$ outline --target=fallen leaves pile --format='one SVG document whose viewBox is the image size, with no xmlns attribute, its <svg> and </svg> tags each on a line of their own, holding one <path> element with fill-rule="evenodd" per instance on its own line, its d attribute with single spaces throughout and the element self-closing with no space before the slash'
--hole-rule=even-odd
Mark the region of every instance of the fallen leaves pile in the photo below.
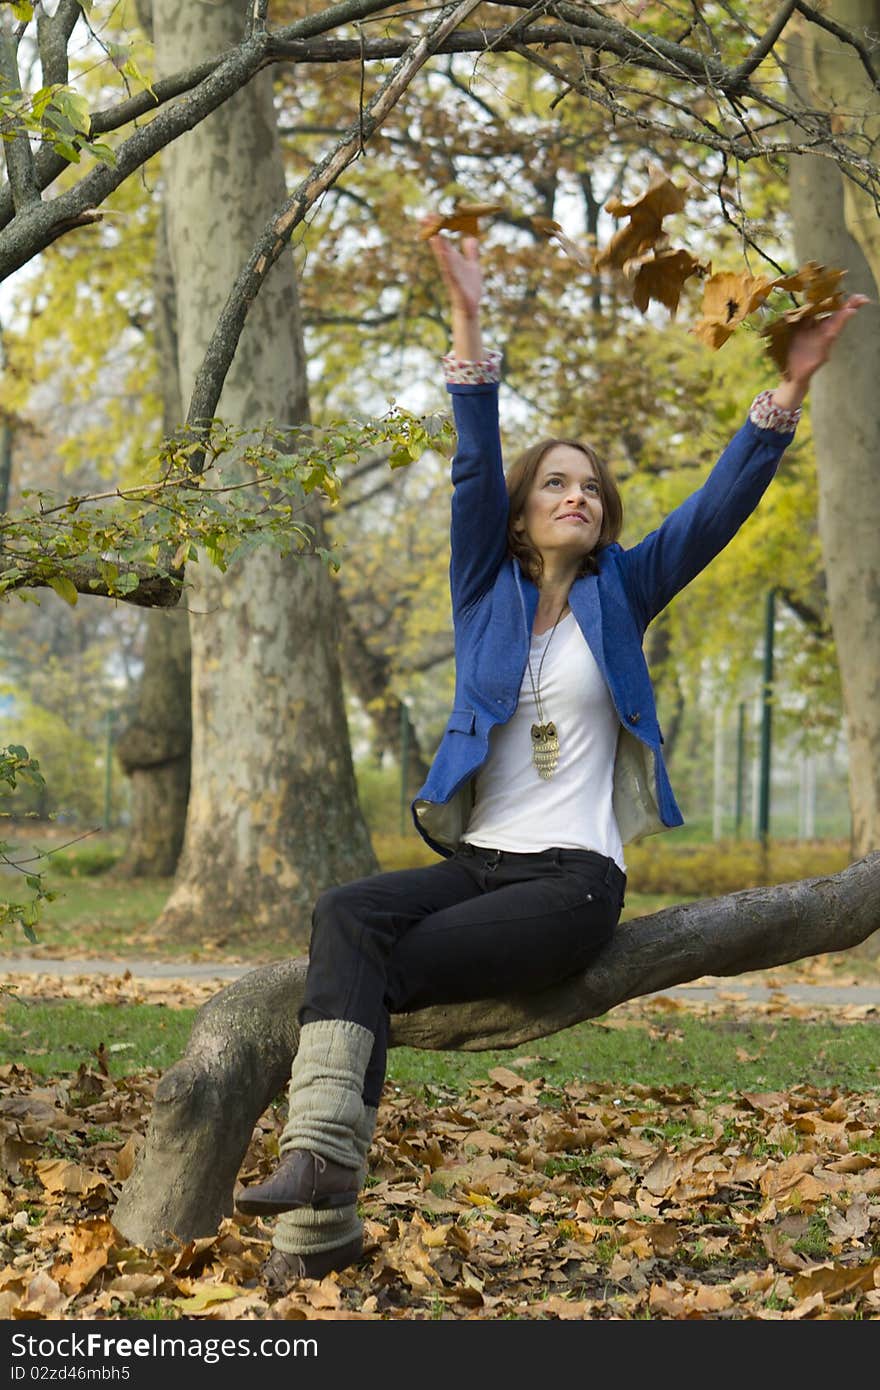
<svg viewBox="0 0 880 1390">
<path fill-rule="evenodd" d="M 246 1217 L 226 1219 L 217 1234 L 158 1252 L 131 1247 L 112 1225 L 113 1208 L 142 1141 L 158 1076 L 144 1071 L 116 1081 L 83 1065 L 75 1076 L 48 1082 L 13 1064 L 1 1067 L 0 1318 L 9 1320 L 141 1318 L 196 1319 L 718 1319 L 872 1319 L 880 1316 L 880 1096 L 800 1086 L 786 1092 L 744 1093 L 725 1099 L 689 1089 L 571 1082 L 562 1090 L 520 1073 L 541 1058 L 519 1055 L 459 1096 L 430 1086 L 417 1095 L 386 1086 L 362 1205 L 367 1245 L 360 1265 L 318 1281 L 301 1281 L 273 1303 L 260 1283 L 259 1268 L 270 1247 L 272 1223 Z M 261 1117 L 242 1169 L 244 1181 L 259 1180 L 273 1167 L 283 1115 L 280 1110 Z"/>
</svg>

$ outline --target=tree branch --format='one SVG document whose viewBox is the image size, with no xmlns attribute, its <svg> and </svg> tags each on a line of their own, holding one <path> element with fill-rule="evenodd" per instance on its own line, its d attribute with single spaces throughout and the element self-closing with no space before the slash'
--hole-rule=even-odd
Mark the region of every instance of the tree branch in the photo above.
<svg viewBox="0 0 880 1390">
<path fill-rule="evenodd" d="M 4 141 L 6 166 L 13 202 L 17 213 L 40 203 L 40 192 L 36 178 L 29 136 L 26 131 L 20 131 Z M 4 19 L 0 24 L 0 81 L 9 94 L 21 93 L 22 87 L 18 68 L 16 44 Z"/>
<path fill-rule="evenodd" d="M 107 597 L 138 607 L 151 608 L 172 608 L 178 605 L 181 594 L 182 570 L 175 571 L 172 576 L 157 576 L 153 567 L 137 564 L 118 564 L 118 577 L 133 574 L 139 579 L 138 588 L 124 594 L 117 591 L 100 575 L 96 561 L 64 562 L 63 575 L 80 594 Z M 16 590 L 52 587 L 49 578 L 29 572 L 6 585 L 4 592 L 9 593 Z"/>
<path fill-rule="evenodd" d="M 436 21 L 410 47 L 338 145 L 314 169 L 268 224 L 239 276 L 222 311 L 194 383 L 187 424 L 196 430 L 212 419 L 250 307 L 270 270 L 288 245 L 293 232 L 319 197 L 331 186 L 362 149 L 363 140 L 372 135 L 405 92 L 419 70 L 451 31 L 476 9 L 482 0 L 462 0 L 453 7 L 445 7 Z"/>
<path fill-rule="evenodd" d="M 66 85 L 68 81 L 68 46 L 71 35 L 81 12 L 79 0 L 61 0 L 53 16 L 41 10 L 37 17 L 37 38 L 43 85 Z"/>
</svg>

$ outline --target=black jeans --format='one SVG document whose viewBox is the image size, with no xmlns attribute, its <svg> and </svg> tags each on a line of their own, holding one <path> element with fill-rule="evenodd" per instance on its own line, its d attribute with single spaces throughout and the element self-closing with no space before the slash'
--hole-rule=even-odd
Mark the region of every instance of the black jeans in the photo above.
<svg viewBox="0 0 880 1390">
<path fill-rule="evenodd" d="M 353 1021 L 373 1032 L 375 1041 L 364 1084 L 364 1103 L 377 1106 L 384 1082 L 390 1013 L 514 993 L 541 990 L 584 968 L 613 933 L 623 905 L 626 877 L 612 859 L 588 850 L 553 849 L 529 855 L 463 846 L 452 856 L 428 867 L 378 874 L 329 890 L 320 896 L 313 913 L 309 963 L 300 1023 L 332 1018 Z"/>
</svg>

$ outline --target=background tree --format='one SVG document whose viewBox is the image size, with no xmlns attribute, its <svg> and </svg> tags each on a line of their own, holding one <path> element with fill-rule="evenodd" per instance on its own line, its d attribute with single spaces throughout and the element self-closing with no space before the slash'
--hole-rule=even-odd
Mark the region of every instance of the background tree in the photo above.
<svg viewBox="0 0 880 1390">
<path fill-rule="evenodd" d="M 320 559 L 292 559 L 263 548 L 222 575 L 203 564 L 188 567 L 186 600 L 190 615 L 193 691 L 192 777 L 183 859 L 159 925 L 198 940 L 210 932 L 246 938 L 256 926 L 283 939 L 307 920 L 306 912 L 323 886 L 369 871 L 375 863 L 356 797 L 338 663 L 335 589 Z M 169 248 L 176 293 L 181 395 L 187 399 L 231 280 L 253 244 L 254 232 L 285 199 L 284 183 L 269 76 L 263 74 L 168 152 L 166 165 Z M 220 414 L 246 426 L 271 419 L 287 424 L 308 419 L 307 379 L 293 267 L 284 259 L 250 315 L 220 400 Z M 154 28 L 159 76 L 235 41 L 246 7 L 236 0 L 203 10 L 182 8 L 171 0 L 155 0 Z M 305 513 L 319 545 L 323 521 L 314 502 Z M 219 224 L 205 235 L 205 209 L 222 210 Z"/>
<path fill-rule="evenodd" d="M 880 323 L 876 312 L 853 324 L 853 333 L 817 379 L 810 397 L 818 476 L 818 514 L 830 609 L 841 669 L 850 772 L 853 854 L 857 858 L 880 845 L 880 715 L 876 701 L 880 655 L 880 557 L 876 541 L 880 530 L 880 499 L 877 487 L 877 461 L 880 454 L 880 412 L 876 386 L 880 371 Z M 847 197 L 843 178 L 832 162 L 802 155 L 790 162 L 791 201 L 795 240 L 799 255 L 847 267 L 851 288 L 880 303 L 876 273 L 872 274 L 871 263 L 880 268 L 873 246 L 874 226 L 865 220 L 862 198 Z M 803 85 L 840 76 L 830 42 L 816 59 L 812 80 L 800 60 L 805 48 L 801 38 L 788 46 L 791 77 Z M 840 64 L 850 75 L 849 97 L 853 104 L 868 96 L 856 81 L 847 61 Z M 873 8 L 874 20 L 880 20 L 880 6 L 861 6 L 866 15 Z M 875 956 L 880 945 L 872 940 L 864 949 Z"/>
</svg>

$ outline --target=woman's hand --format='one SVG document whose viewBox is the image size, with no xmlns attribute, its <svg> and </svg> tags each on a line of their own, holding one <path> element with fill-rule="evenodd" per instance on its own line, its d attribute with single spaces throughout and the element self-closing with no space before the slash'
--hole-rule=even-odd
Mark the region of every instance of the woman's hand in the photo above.
<svg viewBox="0 0 880 1390">
<path fill-rule="evenodd" d="M 428 242 L 436 260 L 449 295 L 452 318 L 452 350 L 457 358 L 467 361 L 481 361 L 484 356 L 479 316 L 482 293 L 482 274 L 479 262 L 479 244 L 476 238 L 470 237 L 464 239 L 461 253 L 448 238 L 439 233 L 429 238 Z"/>
<path fill-rule="evenodd" d="M 792 336 L 788 352 L 785 381 L 773 392 L 774 404 L 789 410 L 798 408 L 805 398 L 812 376 L 829 359 L 835 342 L 847 323 L 863 305 L 870 302 L 866 295 L 856 294 L 849 297 L 842 307 L 824 318 L 811 320 L 797 326 Z"/>
<path fill-rule="evenodd" d="M 482 274 L 479 262 L 479 242 L 474 236 L 463 240 L 463 255 L 448 238 L 438 233 L 428 241 L 439 267 L 448 292 L 453 312 L 459 312 L 470 318 L 478 317 L 482 291 Z"/>
</svg>

